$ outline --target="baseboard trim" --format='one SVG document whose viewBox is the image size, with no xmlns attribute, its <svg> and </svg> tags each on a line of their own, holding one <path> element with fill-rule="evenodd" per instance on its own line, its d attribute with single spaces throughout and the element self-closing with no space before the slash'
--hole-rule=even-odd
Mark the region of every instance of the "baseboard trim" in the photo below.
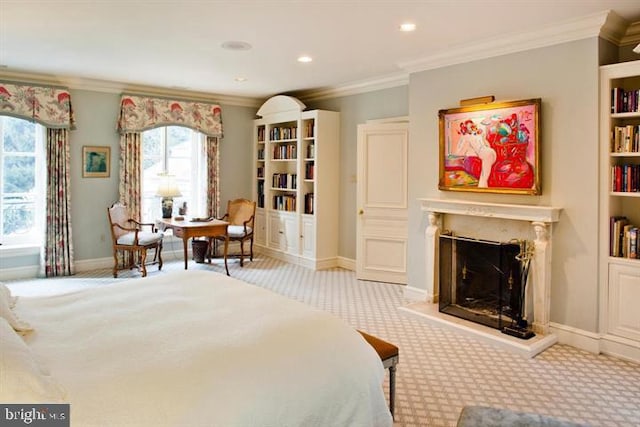
<svg viewBox="0 0 640 427">
<path fill-rule="evenodd" d="M 600 334 L 583 330 L 562 324 L 551 322 L 550 327 L 551 331 L 557 335 L 560 343 L 568 345 L 596 354 L 604 354 L 637 363 L 640 363 L 640 343 L 635 341 L 607 334 Z"/>
<path fill-rule="evenodd" d="M 344 269 L 352 271 L 356 271 L 356 260 L 339 256 L 337 258 L 337 262 L 338 262 L 337 266 Z"/>
<path fill-rule="evenodd" d="M 426 290 L 406 285 L 403 288 L 403 295 L 405 299 L 412 301 L 427 301 L 427 294 Z"/>
<path fill-rule="evenodd" d="M 0 280 L 20 280 L 38 278 L 40 269 L 38 265 L 31 265 L 27 266 L 11 268 L 0 269 Z M 113 268 L 113 257 L 104 257 L 102 258 L 96 258 L 92 259 L 75 261 L 74 265 L 76 273 L 80 273 L 88 271 L 109 268 Z M 172 251 L 167 251 L 163 249 L 162 254 L 164 261 L 169 258 L 183 260 L 183 249 Z M 191 259 L 191 250 L 189 247 L 187 256 Z"/>
<path fill-rule="evenodd" d="M 257 253 L 261 253 L 278 260 L 293 264 L 302 266 L 309 269 L 318 270 L 339 267 L 339 257 L 335 257 L 319 259 L 310 258 L 292 254 L 262 246 L 256 245 L 254 248 Z"/>
<path fill-rule="evenodd" d="M 562 324 L 551 322 L 550 325 L 550 330 L 558 336 L 559 343 L 569 345 L 596 354 L 600 353 L 600 338 L 599 334 L 583 330 Z"/>
</svg>

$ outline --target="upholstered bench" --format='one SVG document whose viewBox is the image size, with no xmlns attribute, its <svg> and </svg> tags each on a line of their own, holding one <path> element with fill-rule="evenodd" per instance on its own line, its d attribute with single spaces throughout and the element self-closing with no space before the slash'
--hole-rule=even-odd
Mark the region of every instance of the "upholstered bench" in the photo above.
<svg viewBox="0 0 640 427">
<path fill-rule="evenodd" d="M 363 337 L 375 350 L 381 358 L 384 368 L 389 370 L 389 382 L 390 386 L 389 397 L 389 406 L 392 417 L 394 416 L 395 398 L 395 377 L 396 365 L 399 359 L 399 351 L 398 347 L 381 339 L 358 330 L 358 331 Z"/>
</svg>

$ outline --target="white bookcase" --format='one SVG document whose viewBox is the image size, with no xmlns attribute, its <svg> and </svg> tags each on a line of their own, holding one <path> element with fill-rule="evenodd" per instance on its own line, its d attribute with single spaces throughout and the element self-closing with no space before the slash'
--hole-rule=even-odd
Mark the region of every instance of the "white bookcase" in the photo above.
<svg viewBox="0 0 640 427">
<path fill-rule="evenodd" d="M 295 98 L 279 95 L 268 99 L 256 113 L 261 118 L 254 121 L 254 147 L 253 194 L 257 203 L 255 244 L 258 250 L 269 255 L 316 269 L 337 267 L 338 246 L 339 160 L 339 113 L 321 110 L 304 111 L 305 105 Z"/>
<path fill-rule="evenodd" d="M 636 258 L 630 256 L 629 232 L 625 237 L 625 229 L 629 230 L 630 226 L 640 227 L 640 192 L 637 187 L 640 183 L 628 176 L 640 167 L 640 151 L 632 139 L 640 127 L 640 98 L 626 107 L 622 106 L 623 100 L 636 97 L 631 91 L 640 91 L 640 60 L 600 67 L 600 240 L 600 328 L 609 351 L 637 360 L 640 356 L 640 311 L 637 306 L 640 301 L 640 251 L 636 249 Z"/>
</svg>

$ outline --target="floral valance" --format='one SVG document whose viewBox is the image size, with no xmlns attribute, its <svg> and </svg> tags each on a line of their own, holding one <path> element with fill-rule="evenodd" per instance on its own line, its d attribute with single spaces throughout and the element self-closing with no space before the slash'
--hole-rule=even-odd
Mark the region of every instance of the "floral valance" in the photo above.
<svg viewBox="0 0 640 427">
<path fill-rule="evenodd" d="M 188 127 L 213 137 L 222 137 L 221 107 L 217 104 L 179 100 L 129 95 L 123 95 L 121 101 L 121 108 L 118 123 L 118 131 L 122 134 L 130 132 L 139 132 L 160 126 L 177 125 Z"/>
<path fill-rule="evenodd" d="M 64 88 L 11 83 L 0 81 L 0 113 L 39 122 L 49 128 L 57 128 L 74 129 L 74 118 L 69 91 Z"/>
</svg>

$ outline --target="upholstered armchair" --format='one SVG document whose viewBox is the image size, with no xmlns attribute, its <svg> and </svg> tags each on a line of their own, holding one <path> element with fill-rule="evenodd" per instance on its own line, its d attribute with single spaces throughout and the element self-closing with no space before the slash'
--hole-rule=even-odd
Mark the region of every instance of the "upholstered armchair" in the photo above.
<svg viewBox="0 0 640 427">
<path fill-rule="evenodd" d="M 231 241 L 236 241 L 240 242 L 240 254 L 228 254 L 227 257 L 231 256 L 240 258 L 240 265 L 242 268 L 245 254 L 244 251 L 244 241 L 250 241 L 250 251 L 249 255 L 252 262 L 253 258 L 253 247 L 254 225 L 256 206 L 256 202 L 245 199 L 228 200 L 227 211 L 224 216 L 218 219 L 230 222 L 227 231 L 227 236 L 216 236 L 215 240 L 225 241 L 227 237 Z"/>
<path fill-rule="evenodd" d="M 112 240 L 114 261 L 113 276 L 117 279 L 117 271 L 130 268 L 138 267 L 144 278 L 147 274 L 146 266 L 157 263 L 159 271 L 163 264 L 161 255 L 163 238 L 163 233 L 157 231 L 154 224 L 148 223 L 142 223 L 130 218 L 128 210 L 126 206 L 117 202 L 107 209 L 111 232 Z M 148 249 L 155 249 L 153 260 L 147 264 L 146 258 Z M 143 227 L 150 227 L 150 231 L 143 231 Z M 119 253 L 122 253 L 122 264 L 119 259 Z"/>
</svg>

